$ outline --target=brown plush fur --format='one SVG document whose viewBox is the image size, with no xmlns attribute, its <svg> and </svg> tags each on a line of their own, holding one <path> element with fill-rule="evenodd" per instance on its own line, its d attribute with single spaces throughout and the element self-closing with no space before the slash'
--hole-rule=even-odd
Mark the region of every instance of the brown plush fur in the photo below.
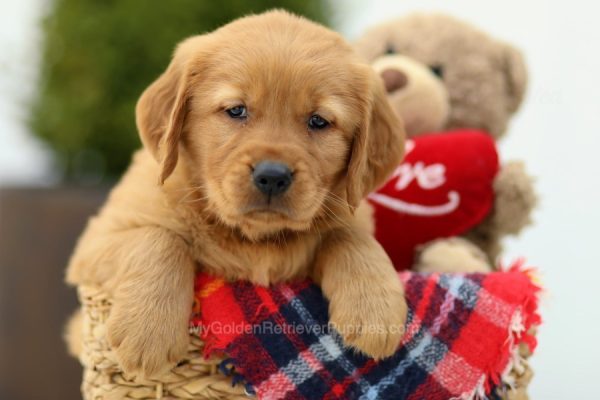
<svg viewBox="0 0 600 400">
<path fill-rule="evenodd" d="M 442 81 L 424 64 L 407 56 L 399 54 L 386 54 L 375 59 L 372 64 L 375 71 L 381 75 L 385 82 L 389 77 L 386 73 L 390 71 L 397 71 L 406 77 L 406 84 L 402 87 L 388 93 L 388 99 L 392 106 L 401 117 L 404 122 L 407 135 L 411 137 L 424 133 L 438 131 L 446 126 L 450 112 L 450 101 L 448 91 Z"/>
<path fill-rule="evenodd" d="M 374 27 L 366 32 L 355 44 L 356 50 L 381 73 L 384 68 L 397 68 L 407 75 L 407 85 L 387 95 L 392 106 L 407 123 L 407 135 L 413 136 L 436 129 L 469 128 L 483 129 L 498 139 L 505 133 L 510 118 L 518 109 L 523 99 L 527 83 L 526 67 L 521 52 L 509 45 L 495 39 L 464 22 L 443 14 L 412 14 Z M 493 209 L 486 219 L 460 239 L 454 239 L 446 243 L 436 241 L 422 248 L 417 264 L 420 269 L 448 271 L 465 270 L 488 270 L 500 252 L 502 238 L 509 234 L 517 234 L 531 221 L 530 216 L 537 200 L 531 179 L 520 162 L 503 163 L 494 183 L 496 196 Z M 474 248 L 472 242 L 485 252 L 487 260 L 483 264 L 480 251 Z M 437 77 L 432 72 L 433 66 L 442 70 L 442 77 Z"/>
<path fill-rule="evenodd" d="M 154 376 L 177 363 L 188 345 L 187 325 L 192 299 L 192 278 L 197 267 L 227 279 L 242 279 L 265 285 L 313 275 L 330 301 L 330 316 L 346 343 L 378 359 L 392 354 L 399 342 L 406 313 L 403 291 L 387 255 L 372 236 L 369 210 L 359 205 L 364 196 L 385 180 L 402 156 L 404 132 L 400 121 L 387 102 L 383 86 L 370 67 L 358 60 L 350 46 L 337 34 L 304 19 L 279 11 L 239 19 L 209 34 L 193 37 L 180 44 L 167 70 L 142 95 L 136 108 L 137 124 L 144 145 L 98 215 L 89 222 L 68 267 L 67 280 L 71 285 L 98 284 L 111 293 L 115 300 L 107 326 L 107 335 L 125 372 Z M 253 186 L 251 176 L 254 165 L 264 159 L 285 162 L 293 171 L 293 183 L 285 194 L 270 201 Z M 332 123 L 326 130 L 311 131 L 306 120 L 316 112 Z M 224 110 L 242 104 L 248 108 L 247 120 L 231 119 Z"/>
<path fill-rule="evenodd" d="M 464 22 L 443 14 L 413 14 L 375 26 L 367 31 L 356 43 L 356 48 L 370 63 L 390 50 L 398 54 L 410 57 L 428 66 L 441 66 L 443 70 L 443 80 L 448 91 L 451 105 L 449 118 L 446 124 L 446 128 L 479 128 L 488 131 L 495 137 L 500 137 L 506 130 L 508 121 L 514 112 L 519 108 L 526 89 L 527 75 L 522 55 L 517 49 L 494 38 Z"/>
</svg>

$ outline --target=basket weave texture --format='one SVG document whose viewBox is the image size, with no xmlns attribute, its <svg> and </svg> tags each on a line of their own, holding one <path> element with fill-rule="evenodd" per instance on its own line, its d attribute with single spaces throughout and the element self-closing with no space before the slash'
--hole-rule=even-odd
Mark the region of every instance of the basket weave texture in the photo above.
<svg viewBox="0 0 600 400">
<path fill-rule="evenodd" d="M 114 353 L 110 348 L 106 339 L 106 322 L 109 315 L 112 303 L 108 295 L 97 288 L 81 286 L 79 290 L 79 296 L 82 307 L 83 339 L 80 360 L 84 368 L 82 387 L 82 393 L 85 400 L 173 399 L 209 399 L 213 400 L 248 399 L 242 384 L 233 386 L 230 378 L 220 373 L 217 367 L 221 359 L 208 360 L 202 357 L 203 343 L 196 335 L 190 335 L 190 343 L 185 359 L 176 367 L 156 380 L 148 380 L 130 377 L 123 373 L 119 367 Z"/>
</svg>

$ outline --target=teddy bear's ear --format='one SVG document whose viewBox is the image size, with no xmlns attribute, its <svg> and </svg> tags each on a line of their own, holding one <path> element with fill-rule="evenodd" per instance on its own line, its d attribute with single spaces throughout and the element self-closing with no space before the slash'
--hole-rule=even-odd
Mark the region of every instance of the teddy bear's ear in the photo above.
<svg viewBox="0 0 600 400">
<path fill-rule="evenodd" d="M 385 54 L 387 46 L 389 48 L 388 41 L 389 29 L 387 25 L 372 28 L 363 33 L 358 39 L 354 41 L 353 46 L 358 55 L 366 62 L 371 63 L 378 57 Z"/>
<path fill-rule="evenodd" d="M 504 60 L 504 69 L 506 77 L 508 95 L 510 99 L 509 104 L 508 102 L 510 112 L 514 112 L 519 108 L 524 97 L 527 85 L 527 71 L 524 58 L 521 52 L 517 49 L 509 45 L 504 44 L 503 56 Z"/>
</svg>

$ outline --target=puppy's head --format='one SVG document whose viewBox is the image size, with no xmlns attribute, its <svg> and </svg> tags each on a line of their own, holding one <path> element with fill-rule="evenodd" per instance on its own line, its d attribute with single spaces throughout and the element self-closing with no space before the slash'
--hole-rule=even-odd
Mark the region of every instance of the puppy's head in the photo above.
<svg viewBox="0 0 600 400">
<path fill-rule="evenodd" d="M 347 212 L 386 178 L 401 158 L 404 134 L 402 125 L 388 104 L 381 81 L 368 66 L 358 61 L 349 45 L 337 34 L 307 20 L 279 11 L 238 19 L 212 33 L 188 39 L 179 45 L 167 70 L 143 94 L 136 108 L 137 123 L 143 143 L 161 165 L 161 182 L 167 179 L 180 161 L 190 177 L 189 187 L 201 187 L 208 204 L 207 209 L 227 225 L 237 228 L 247 237 L 255 239 L 275 234 L 283 230 L 308 230 L 318 218 L 334 218 L 331 211 Z"/>
</svg>

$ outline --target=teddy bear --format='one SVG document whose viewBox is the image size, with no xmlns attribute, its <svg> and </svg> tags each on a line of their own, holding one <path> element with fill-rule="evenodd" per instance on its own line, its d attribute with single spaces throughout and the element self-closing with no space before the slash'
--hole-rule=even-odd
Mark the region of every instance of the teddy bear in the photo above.
<svg viewBox="0 0 600 400">
<path fill-rule="evenodd" d="M 359 54 L 369 61 L 384 81 L 390 103 L 404 121 L 408 136 L 416 142 L 431 133 L 443 134 L 458 129 L 476 129 L 479 135 L 485 135 L 495 149 L 495 141 L 504 136 L 510 119 L 521 105 L 527 85 L 527 73 L 523 56 L 517 49 L 453 17 L 442 14 L 413 14 L 371 27 L 354 43 Z M 489 169 L 493 175 L 488 186 L 491 196 L 489 209 L 474 223 L 449 237 L 433 238 L 425 243 L 416 243 L 412 267 L 423 272 L 483 272 L 492 269 L 501 250 L 502 239 L 508 235 L 516 235 L 531 222 L 531 213 L 537 201 L 532 178 L 527 174 L 523 163 L 518 160 L 498 164 L 496 171 L 491 163 Z M 420 173 L 430 180 L 435 178 L 436 171 L 421 168 Z M 489 151 L 490 145 L 482 142 L 480 137 L 481 148 Z M 455 148 L 474 148 L 474 146 L 457 144 Z M 376 211 L 376 225 L 380 223 Z M 382 205 L 374 202 L 375 208 Z"/>
</svg>

